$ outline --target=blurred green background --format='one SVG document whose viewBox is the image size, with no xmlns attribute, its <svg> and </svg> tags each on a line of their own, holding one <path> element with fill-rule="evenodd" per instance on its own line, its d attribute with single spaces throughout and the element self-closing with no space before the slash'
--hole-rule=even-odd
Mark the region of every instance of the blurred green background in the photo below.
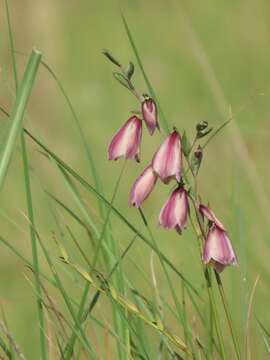
<svg viewBox="0 0 270 360">
<path fill-rule="evenodd" d="M 225 1 L 135 0 L 123 1 L 65 0 L 9 0 L 16 50 L 29 54 L 33 45 L 43 52 L 43 59 L 51 66 L 63 84 L 79 116 L 82 128 L 94 156 L 106 196 L 110 199 L 123 161 L 107 162 L 107 146 L 112 136 L 138 105 L 133 97 L 113 79 L 111 74 L 115 69 L 101 54 L 102 48 L 108 48 L 125 64 L 131 59 L 136 65 L 134 80 L 140 93 L 147 90 L 121 21 L 120 11 L 124 11 L 147 73 L 155 89 L 169 124 L 193 136 L 196 122 L 206 119 L 212 127 L 217 127 L 233 113 L 233 121 L 207 147 L 199 178 L 199 190 L 204 201 L 210 203 L 229 230 L 233 244 L 237 252 L 240 266 L 226 270 L 223 277 L 233 317 L 243 344 L 246 330 L 248 302 L 256 277 L 260 276 L 251 313 L 250 326 L 252 359 L 268 358 L 255 318 L 262 320 L 265 326 L 270 330 L 269 295 L 269 239 L 270 169 L 269 165 L 270 65 L 270 3 L 266 0 Z M 26 126 L 40 137 L 59 155 L 93 184 L 93 181 L 77 129 L 67 106 L 55 83 L 46 70 L 41 67 L 27 113 Z M 0 299 L 11 331 L 29 359 L 38 359 L 38 329 L 34 291 L 31 285 L 32 275 L 19 259 L 1 244 L 0 279 Z M 52 241 L 52 231 L 59 232 L 50 211 L 52 204 L 43 190 L 49 190 L 67 203 L 79 214 L 73 199 L 63 186 L 63 180 L 54 166 L 37 151 L 37 147 L 28 141 L 37 228 L 54 256 L 58 255 Z M 26 209 L 20 148 L 18 144 L 0 200 L 1 222 L 1 234 L 29 258 L 31 253 L 28 225 L 24 215 Z M 169 188 L 159 183 L 144 207 L 161 249 L 198 287 L 203 286 L 196 242 L 191 230 L 187 229 L 181 238 L 174 232 L 167 232 L 156 227 L 159 211 L 168 194 Z M 140 165 L 129 162 L 122 180 L 120 191 L 115 204 L 137 227 L 143 227 L 136 211 L 127 207 L 129 190 L 135 178 L 149 162 L 153 152 L 161 140 L 158 136 L 152 138 L 144 131 Z M 9 109 L 15 100 L 4 3 L 2 0 L 0 16 L 1 23 L 0 54 L 0 104 Z M 151 288 L 143 281 L 134 264 L 127 259 L 123 265 L 133 285 L 152 298 Z M 150 252 L 139 239 L 131 252 L 138 265 L 144 268 L 150 280 Z M 125 247 L 133 236 L 122 223 L 113 218 L 115 236 L 121 248 Z M 54 210 L 61 221 L 70 223 L 84 245 L 88 246 L 83 233 L 57 206 Z M 82 191 L 83 198 L 91 214 L 100 226 L 96 200 Z M 164 297 L 172 303 L 165 279 L 155 258 L 158 283 Z M 67 284 L 74 296 L 81 293 L 77 278 L 66 274 Z M 110 322 L 109 308 L 104 305 L 95 310 Z M 17 57 L 21 76 L 27 59 L 19 54 Z M 95 340 L 102 349 L 102 330 Z M 168 316 L 168 323 L 178 331 L 173 319 Z M 5 124 L 4 116 L 0 123 L 3 137 Z M 181 285 L 177 279 L 175 286 L 180 291 Z M 228 331 L 224 325 L 224 337 Z"/>
</svg>

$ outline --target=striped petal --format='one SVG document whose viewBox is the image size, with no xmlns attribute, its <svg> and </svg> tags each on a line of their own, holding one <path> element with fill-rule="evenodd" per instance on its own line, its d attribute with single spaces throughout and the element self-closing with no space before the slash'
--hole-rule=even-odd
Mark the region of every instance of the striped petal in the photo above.
<svg viewBox="0 0 270 360">
<path fill-rule="evenodd" d="M 157 127 L 159 130 L 159 125 L 157 117 L 157 107 L 153 99 L 149 98 L 148 98 L 142 102 L 142 111 L 143 117 L 147 126 L 150 135 L 153 135 L 154 132 Z"/>
<path fill-rule="evenodd" d="M 165 203 L 160 212 L 159 219 L 159 224 L 163 226 L 166 229 L 171 229 L 175 228 L 179 232 L 181 232 L 187 222 L 188 211 L 189 209 L 187 193 L 183 187 L 180 187 L 173 191 L 173 192 L 169 198 Z"/>
<path fill-rule="evenodd" d="M 154 170 L 160 178 L 164 183 L 168 183 L 171 179 L 175 177 L 179 183 L 180 182 L 181 174 L 181 165 L 182 161 L 181 150 L 181 139 L 179 133 L 175 129 L 165 140 L 155 154 L 152 161 L 152 166 Z"/>
<path fill-rule="evenodd" d="M 214 224 L 209 228 L 206 240 L 203 253 L 203 260 L 205 264 L 212 263 L 217 271 L 219 272 L 223 271 L 226 266 L 231 265 L 237 265 L 237 259 L 226 231 L 224 231 Z"/>
<path fill-rule="evenodd" d="M 129 200 L 130 206 L 134 206 L 138 208 L 139 208 L 144 200 L 149 196 L 153 189 L 155 185 L 157 180 L 157 176 L 154 172 L 151 165 L 150 164 L 136 180 L 133 185 L 130 194 L 130 198 Z"/>
<path fill-rule="evenodd" d="M 122 156 L 126 159 L 135 159 L 139 162 L 139 157 L 140 147 L 142 132 L 142 120 L 135 116 L 131 116 L 133 117 L 129 118 L 122 128 L 120 128 L 113 138 L 109 146 L 108 152 L 109 160 L 116 160 Z"/>
<path fill-rule="evenodd" d="M 206 217 L 209 220 L 216 224 L 221 230 L 226 231 L 225 227 L 224 226 L 215 215 L 213 211 L 208 207 L 202 204 L 200 204 L 199 209 L 200 213 Z"/>
</svg>

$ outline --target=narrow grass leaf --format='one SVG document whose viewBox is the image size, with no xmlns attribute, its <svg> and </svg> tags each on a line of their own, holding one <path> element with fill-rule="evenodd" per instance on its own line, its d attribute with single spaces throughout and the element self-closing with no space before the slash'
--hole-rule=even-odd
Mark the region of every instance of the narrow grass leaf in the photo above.
<svg viewBox="0 0 270 360">
<path fill-rule="evenodd" d="M 2 188 L 14 148 L 16 144 L 16 140 L 21 130 L 25 109 L 29 99 L 34 83 L 36 76 L 37 71 L 41 60 L 41 53 L 37 50 L 34 49 L 31 54 L 25 70 L 23 78 L 18 90 L 15 103 L 12 109 L 10 114 L 11 124 L 7 139 L 4 145 L 0 155 L 0 189 Z"/>
</svg>

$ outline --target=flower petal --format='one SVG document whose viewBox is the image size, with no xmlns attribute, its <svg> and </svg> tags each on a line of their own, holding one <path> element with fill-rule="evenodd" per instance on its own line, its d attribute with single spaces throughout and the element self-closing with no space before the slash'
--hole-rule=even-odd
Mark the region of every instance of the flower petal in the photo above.
<svg viewBox="0 0 270 360">
<path fill-rule="evenodd" d="M 204 248 L 203 255 L 203 261 L 207 264 L 214 260 L 215 267 L 219 272 L 223 270 L 222 266 L 233 265 L 237 265 L 237 259 L 226 231 L 224 231 L 214 224 L 211 227 L 208 232 L 207 237 Z"/>
<path fill-rule="evenodd" d="M 150 164 L 136 180 L 133 185 L 130 194 L 130 198 L 129 200 L 130 206 L 135 206 L 135 207 L 139 208 L 144 200 L 149 196 L 153 189 L 157 180 L 157 176 L 154 172 L 151 165 Z"/>
<path fill-rule="evenodd" d="M 131 116 L 133 117 L 129 118 L 122 128 L 120 128 L 113 138 L 109 146 L 108 154 L 109 156 L 109 160 L 116 160 L 122 156 L 126 159 L 135 159 L 138 161 L 139 157 L 138 156 L 140 151 L 140 147 L 142 132 L 142 120 L 135 116 Z"/>
<path fill-rule="evenodd" d="M 159 130 L 159 124 L 157 118 L 157 107 L 153 99 L 149 98 L 148 98 L 144 100 L 142 104 L 142 114 L 150 134 L 151 135 L 153 135 L 154 132 L 157 127 Z"/>
<path fill-rule="evenodd" d="M 215 215 L 213 211 L 208 207 L 202 204 L 200 204 L 199 209 L 200 213 L 203 215 L 209 220 L 215 223 L 221 230 L 226 231 L 225 227 L 224 226 Z"/>
<path fill-rule="evenodd" d="M 159 219 L 159 224 L 163 226 L 166 229 L 170 229 L 175 228 L 179 233 L 183 229 L 186 224 L 187 220 L 189 206 L 188 205 L 187 193 L 183 187 L 180 187 L 173 191 L 173 192 L 169 198 L 165 203 L 160 212 Z"/>
<path fill-rule="evenodd" d="M 164 183 L 168 183 L 174 176 L 180 183 L 181 175 L 181 165 L 182 161 L 181 150 L 181 139 L 179 133 L 175 129 L 165 140 L 155 154 L 152 161 L 152 165 L 154 170 L 159 176 Z"/>
</svg>

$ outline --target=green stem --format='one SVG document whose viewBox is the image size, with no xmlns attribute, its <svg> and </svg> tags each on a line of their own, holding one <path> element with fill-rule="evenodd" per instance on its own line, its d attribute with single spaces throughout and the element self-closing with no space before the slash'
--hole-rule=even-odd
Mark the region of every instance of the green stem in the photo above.
<svg viewBox="0 0 270 360">
<path fill-rule="evenodd" d="M 125 168 L 126 164 L 126 160 L 123 165 L 117 180 L 113 193 L 111 201 L 111 205 L 107 211 L 106 217 L 105 220 L 102 231 L 98 240 L 97 250 L 96 250 L 94 258 L 91 267 L 93 271 L 95 269 L 99 254 L 102 247 L 102 244 L 105 233 L 109 222 L 110 216 L 112 210 L 112 206 L 116 197 L 119 187 Z"/>
<path fill-rule="evenodd" d="M 24 172 L 25 184 L 25 188 L 27 204 L 28 216 L 31 223 L 29 226 L 29 228 L 31 239 L 32 254 L 34 275 L 35 277 L 35 284 L 37 295 L 37 304 L 39 324 L 40 332 L 41 358 L 44 360 L 48 359 L 47 349 L 46 334 L 46 328 L 44 314 L 43 309 L 42 290 L 40 285 L 39 272 L 39 263 L 37 243 L 36 237 L 33 229 L 34 223 L 35 225 L 31 190 L 31 186 L 29 172 L 27 152 L 25 141 L 25 136 L 23 131 L 21 134 L 21 139 L 22 153 Z"/>
<path fill-rule="evenodd" d="M 222 302 L 226 316 L 228 324 L 233 342 L 236 355 L 237 359 L 240 360 L 240 350 L 238 341 L 236 336 L 234 330 L 232 323 L 232 320 L 229 309 L 221 279 L 220 275 L 215 271 L 215 276 L 219 291 L 219 292 Z"/>
</svg>

